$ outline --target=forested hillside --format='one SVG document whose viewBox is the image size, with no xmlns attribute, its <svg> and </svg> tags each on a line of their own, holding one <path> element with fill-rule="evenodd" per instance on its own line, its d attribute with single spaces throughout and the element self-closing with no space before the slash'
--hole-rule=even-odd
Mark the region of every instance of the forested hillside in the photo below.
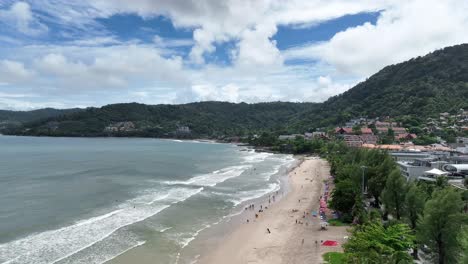
<svg viewBox="0 0 468 264">
<path fill-rule="evenodd" d="M 442 112 L 453 112 L 461 108 L 468 109 L 468 43 L 442 49 L 422 57 L 415 58 L 399 64 L 388 66 L 361 83 L 344 93 L 331 98 L 322 104 L 320 108 L 306 112 L 298 119 L 299 127 L 306 127 L 312 124 L 316 126 L 327 126 L 331 124 L 338 124 L 357 116 L 381 117 L 385 116 L 396 117 L 404 115 L 413 115 L 422 118 L 437 115 Z"/>
<path fill-rule="evenodd" d="M 70 109 L 62 109 L 45 108 L 41 109 L 29 111 L 16 111 L 0 110 L 0 121 L 23 122 L 29 122 L 37 120 L 55 117 L 66 114 L 74 113 L 83 110 L 78 108 Z"/>
<path fill-rule="evenodd" d="M 35 135 L 66 136 L 105 136 L 109 134 L 131 136 L 152 136 L 157 137 L 172 136 L 179 126 L 188 126 L 191 130 L 191 137 L 210 137 L 244 135 L 252 131 L 276 131 L 286 129 L 288 122 L 300 113 L 314 108 L 317 104 L 309 103 L 286 103 L 280 102 L 249 104 L 244 103 L 236 104 L 224 102 L 202 102 L 179 105 L 147 105 L 134 103 L 126 104 L 116 104 L 105 106 L 101 108 L 89 108 L 84 111 L 42 121 L 26 124 L 26 129 L 7 131 L 3 133 L 12 134 Z M 106 131 L 106 127 L 114 125 L 120 122 L 131 122 L 136 127 L 125 131 L 113 132 Z"/>
</svg>

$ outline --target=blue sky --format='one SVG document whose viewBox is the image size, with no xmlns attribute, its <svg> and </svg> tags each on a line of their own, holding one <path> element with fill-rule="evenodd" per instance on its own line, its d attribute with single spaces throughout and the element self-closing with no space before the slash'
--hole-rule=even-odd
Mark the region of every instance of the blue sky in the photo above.
<svg viewBox="0 0 468 264">
<path fill-rule="evenodd" d="M 116 0 L 70 1 L 56 0 L 14 1 L 4 0 L 0 2 L 0 109 L 31 109 L 45 107 L 61 108 L 95 106 L 121 102 L 138 102 L 150 104 L 219 100 L 235 102 L 290 101 L 324 101 L 329 97 L 343 92 L 388 64 L 397 63 L 443 47 L 468 42 L 468 4 L 457 0 L 438 1 L 434 0 L 386 1 L 356 0 L 292 0 L 288 1 L 270 0 L 263 1 L 247 0 Z"/>
</svg>

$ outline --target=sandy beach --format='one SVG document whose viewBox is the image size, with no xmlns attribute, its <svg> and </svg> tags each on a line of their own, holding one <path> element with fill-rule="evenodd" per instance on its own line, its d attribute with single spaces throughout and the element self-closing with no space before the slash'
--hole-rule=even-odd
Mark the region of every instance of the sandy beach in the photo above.
<svg viewBox="0 0 468 264">
<path fill-rule="evenodd" d="M 329 226 L 327 231 L 320 230 L 320 218 L 310 216 L 310 212 L 318 210 L 320 197 L 323 193 L 325 180 L 330 178 L 329 167 L 326 161 L 316 158 L 305 158 L 302 163 L 289 173 L 289 192 L 281 200 L 269 203 L 268 198 L 262 203 L 255 205 L 255 210 L 247 209 L 241 216 L 243 223 L 220 241 L 220 243 L 204 256 L 202 255 L 197 263 L 219 264 L 266 263 L 271 264 L 290 263 L 323 263 L 322 254 L 331 251 L 342 251 L 341 246 L 333 247 L 322 246 L 320 242 L 327 240 L 335 240 L 342 244 L 347 233 L 345 227 L 337 227 Z M 259 213 L 260 206 L 269 208 Z M 254 215 L 258 213 L 258 219 Z"/>
</svg>

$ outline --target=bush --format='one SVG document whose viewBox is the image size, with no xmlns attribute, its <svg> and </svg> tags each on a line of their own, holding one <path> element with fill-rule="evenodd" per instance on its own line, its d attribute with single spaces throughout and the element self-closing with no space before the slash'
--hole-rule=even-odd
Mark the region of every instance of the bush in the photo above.
<svg viewBox="0 0 468 264">
<path fill-rule="evenodd" d="M 326 263 L 333 264 L 344 264 L 345 262 L 346 255 L 344 253 L 336 252 L 328 252 L 324 254 L 323 253 L 323 258 Z"/>
</svg>

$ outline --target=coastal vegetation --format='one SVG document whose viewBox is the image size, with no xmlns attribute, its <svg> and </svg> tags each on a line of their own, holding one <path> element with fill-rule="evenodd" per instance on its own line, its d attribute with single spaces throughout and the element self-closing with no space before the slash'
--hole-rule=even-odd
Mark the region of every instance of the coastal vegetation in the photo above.
<svg viewBox="0 0 468 264">
<path fill-rule="evenodd" d="M 323 259 L 329 264 L 344 264 L 345 259 L 345 255 L 343 253 L 337 252 L 328 252 L 323 255 Z"/>
<path fill-rule="evenodd" d="M 468 215 L 466 213 L 466 204 L 468 196 L 468 192 L 452 187 L 445 181 L 441 179 L 434 183 L 420 182 L 407 182 L 396 168 L 396 164 L 387 153 L 379 150 L 372 150 L 349 148 L 338 142 L 331 142 L 323 145 L 320 152 L 330 163 L 335 182 L 335 187 L 331 195 L 329 206 L 338 212 L 340 220 L 354 225 L 348 242 L 344 246 L 346 259 L 345 263 L 412 263 L 414 259 L 422 257 L 427 261 L 440 264 L 447 263 L 462 263 L 466 260 Z"/>
</svg>

